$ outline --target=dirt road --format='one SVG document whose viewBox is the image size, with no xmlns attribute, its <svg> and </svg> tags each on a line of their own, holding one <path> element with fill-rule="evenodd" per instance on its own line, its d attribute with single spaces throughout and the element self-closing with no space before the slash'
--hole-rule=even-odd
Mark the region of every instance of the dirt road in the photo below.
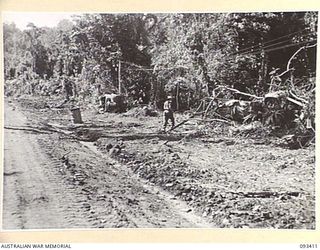
<svg viewBox="0 0 320 250">
<path fill-rule="evenodd" d="M 54 108 L 54 104 L 62 101 L 48 98 L 28 97 L 5 103 L 4 156 L 4 182 L 3 229 L 83 228 L 174 227 L 188 228 L 195 227 L 251 228 L 315 229 L 315 150 L 313 146 L 294 150 L 281 147 L 270 138 L 263 137 L 259 139 L 229 136 L 227 127 L 216 124 L 211 128 L 195 121 L 191 121 L 173 132 L 168 134 L 159 133 L 162 118 L 132 114 L 131 110 L 125 114 L 97 113 L 94 107 L 81 107 L 84 124 L 73 126 L 69 107 Z M 185 119 L 184 113 L 176 116 L 178 122 Z"/>
<path fill-rule="evenodd" d="M 213 227 L 215 226 L 199 216 L 185 203 L 159 188 L 141 179 L 128 168 L 106 155 L 99 152 L 92 143 L 83 143 L 70 139 L 63 139 L 60 135 L 50 132 L 42 132 L 35 129 L 36 120 L 28 120 L 29 114 L 21 112 L 16 106 L 5 101 L 4 158 L 3 217 L 2 228 L 6 230 L 15 229 L 86 228 L 135 227 Z M 72 163 L 72 157 L 78 160 Z"/>
</svg>

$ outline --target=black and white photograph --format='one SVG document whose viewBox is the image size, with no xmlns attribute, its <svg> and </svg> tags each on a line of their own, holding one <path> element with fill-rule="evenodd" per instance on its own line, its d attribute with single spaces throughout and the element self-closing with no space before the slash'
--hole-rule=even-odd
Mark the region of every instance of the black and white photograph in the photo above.
<svg viewBox="0 0 320 250">
<path fill-rule="evenodd" d="M 2 12 L 3 44 L 3 137 L 2 230 L 90 229 L 101 230 L 109 228 L 179 228 L 305 230 L 316 231 L 315 101 L 316 91 L 316 68 L 318 12 L 314 11 L 278 12 L 163 13 L 29 12 Z"/>
</svg>

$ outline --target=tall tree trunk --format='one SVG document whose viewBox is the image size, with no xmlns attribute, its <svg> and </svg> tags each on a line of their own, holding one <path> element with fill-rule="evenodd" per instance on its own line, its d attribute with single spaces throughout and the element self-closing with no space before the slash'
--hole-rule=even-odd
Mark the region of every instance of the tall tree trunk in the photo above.
<svg viewBox="0 0 320 250">
<path fill-rule="evenodd" d="M 177 84 L 176 99 L 176 106 L 178 112 L 179 110 L 179 83 Z"/>
</svg>

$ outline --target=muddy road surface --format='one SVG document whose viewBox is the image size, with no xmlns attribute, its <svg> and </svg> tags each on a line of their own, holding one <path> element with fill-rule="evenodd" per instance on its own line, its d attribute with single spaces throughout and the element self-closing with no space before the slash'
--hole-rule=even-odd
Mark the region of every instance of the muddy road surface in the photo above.
<svg viewBox="0 0 320 250">
<path fill-rule="evenodd" d="M 62 100 L 51 100 L 47 98 L 29 98 L 7 99 L 5 103 L 3 213 L 3 229 L 87 228 L 163 228 L 192 228 L 196 227 L 233 228 L 315 229 L 315 146 L 293 150 L 280 146 L 271 138 L 255 138 L 230 135 L 226 124 L 215 124 L 211 126 L 192 120 L 170 133 L 160 133 L 162 120 L 161 116 L 150 117 L 139 110 L 131 110 L 124 114 L 98 113 L 94 105 L 81 106 L 83 124 L 73 125 L 69 106 L 56 105 Z M 185 119 L 184 114 L 176 114 L 177 123 Z"/>
<path fill-rule="evenodd" d="M 185 202 L 174 199 L 172 195 L 134 175 L 130 169 L 97 150 L 93 143 L 60 138 L 58 134 L 36 129 L 38 121 L 28 119 L 29 114 L 20 110 L 14 104 L 6 102 L 5 107 L 4 151 L 3 216 L 3 229 L 45 229 L 78 228 L 151 227 L 213 227 L 214 225 L 192 212 Z M 69 159 L 76 156 L 77 161 L 73 163 Z"/>
</svg>

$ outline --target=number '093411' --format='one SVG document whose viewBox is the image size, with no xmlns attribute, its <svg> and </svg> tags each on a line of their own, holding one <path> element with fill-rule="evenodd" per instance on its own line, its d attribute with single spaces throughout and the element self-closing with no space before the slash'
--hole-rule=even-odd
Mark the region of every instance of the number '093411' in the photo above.
<svg viewBox="0 0 320 250">
<path fill-rule="evenodd" d="M 300 248 L 304 249 L 317 248 L 317 244 L 300 244 Z"/>
</svg>

